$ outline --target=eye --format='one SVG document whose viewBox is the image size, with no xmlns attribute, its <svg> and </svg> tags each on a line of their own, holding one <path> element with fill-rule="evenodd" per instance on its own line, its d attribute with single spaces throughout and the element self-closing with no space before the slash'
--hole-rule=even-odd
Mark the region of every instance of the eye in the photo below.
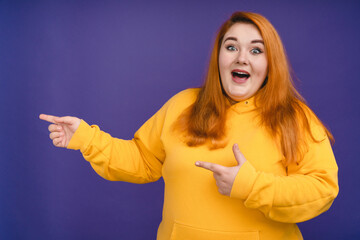
<svg viewBox="0 0 360 240">
<path fill-rule="evenodd" d="M 256 55 L 259 54 L 263 52 L 260 48 L 255 48 L 251 50 L 251 54 L 252 53 Z"/>
<path fill-rule="evenodd" d="M 232 45 L 228 45 L 230 46 L 226 46 L 226 49 L 230 51 L 237 51 L 237 48 Z"/>
</svg>

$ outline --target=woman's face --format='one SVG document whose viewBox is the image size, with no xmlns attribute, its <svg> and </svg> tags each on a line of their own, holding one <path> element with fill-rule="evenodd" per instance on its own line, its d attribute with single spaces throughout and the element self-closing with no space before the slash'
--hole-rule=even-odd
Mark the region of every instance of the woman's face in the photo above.
<svg viewBox="0 0 360 240">
<path fill-rule="evenodd" d="M 235 23 L 226 33 L 221 44 L 219 55 L 219 68 L 222 85 L 225 91 L 230 98 L 235 101 L 241 101 L 250 98 L 258 91 L 267 75 L 268 63 L 262 36 L 255 25 L 248 23 Z"/>
</svg>

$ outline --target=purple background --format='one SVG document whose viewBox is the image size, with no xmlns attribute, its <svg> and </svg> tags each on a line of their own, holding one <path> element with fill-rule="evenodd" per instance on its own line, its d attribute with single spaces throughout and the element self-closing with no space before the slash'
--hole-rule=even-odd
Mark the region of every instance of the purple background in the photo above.
<svg viewBox="0 0 360 240">
<path fill-rule="evenodd" d="M 47 124 L 37 119 L 39 114 L 74 115 L 96 124 L 114 136 L 126 139 L 132 138 L 134 132 L 174 94 L 186 88 L 199 86 L 202 82 L 216 31 L 224 20 L 235 10 L 253 11 L 263 14 L 273 23 L 283 40 L 291 63 L 299 80 L 297 84 L 300 91 L 313 109 L 332 131 L 336 139 L 334 151 L 339 167 L 340 194 L 329 211 L 310 221 L 299 224 L 305 239 L 353 239 L 360 238 L 359 144 L 360 98 L 359 94 L 360 44 L 360 1 L 269 1 L 265 0 L 245 1 L 124 1 L 0 1 L 0 221 L 0 239 L 155 239 L 157 228 L 161 220 L 163 193 L 163 181 L 142 185 L 105 181 L 96 174 L 78 152 L 53 147 L 48 137 Z"/>
</svg>

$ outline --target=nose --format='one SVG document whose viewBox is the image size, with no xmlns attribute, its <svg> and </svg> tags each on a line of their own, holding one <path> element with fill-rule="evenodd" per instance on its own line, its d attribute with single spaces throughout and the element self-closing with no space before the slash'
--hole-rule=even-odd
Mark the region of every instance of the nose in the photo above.
<svg viewBox="0 0 360 240">
<path fill-rule="evenodd" d="M 245 65 L 249 64 L 248 56 L 246 52 L 247 51 L 241 50 L 243 51 L 239 51 L 237 58 L 237 63 L 241 64 L 245 64 Z"/>
</svg>

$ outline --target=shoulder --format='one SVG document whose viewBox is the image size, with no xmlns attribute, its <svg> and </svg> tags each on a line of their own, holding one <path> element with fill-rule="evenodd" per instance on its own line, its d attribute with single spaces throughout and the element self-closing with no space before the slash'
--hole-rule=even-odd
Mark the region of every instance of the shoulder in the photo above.
<svg viewBox="0 0 360 240">
<path fill-rule="evenodd" d="M 201 88 L 191 88 L 184 90 L 176 94 L 171 98 L 168 100 L 167 105 L 170 107 L 175 107 L 180 109 L 184 109 L 194 103 L 199 93 L 200 89 Z"/>
<path fill-rule="evenodd" d="M 170 100 L 174 101 L 181 100 L 185 100 L 189 99 L 190 101 L 192 100 L 194 101 L 198 95 L 200 88 L 188 88 L 190 89 L 186 89 L 174 95 Z"/>
<path fill-rule="evenodd" d="M 175 118 L 179 115 L 186 109 L 194 103 L 197 97 L 200 90 L 199 88 L 191 88 L 182 91 L 176 94 L 172 97 L 158 110 L 157 115 L 162 115 L 171 118 Z"/>
<path fill-rule="evenodd" d="M 299 105 L 302 110 L 304 115 L 307 118 L 302 120 L 307 120 L 308 123 L 310 128 L 311 133 L 313 136 L 317 141 L 321 141 L 327 138 L 326 128 L 325 127 L 321 121 L 313 111 L 306 103 L 299 101 Z M 299 118 L 301 115 L 302 114 L 299 114 Z"/>
</svg>

